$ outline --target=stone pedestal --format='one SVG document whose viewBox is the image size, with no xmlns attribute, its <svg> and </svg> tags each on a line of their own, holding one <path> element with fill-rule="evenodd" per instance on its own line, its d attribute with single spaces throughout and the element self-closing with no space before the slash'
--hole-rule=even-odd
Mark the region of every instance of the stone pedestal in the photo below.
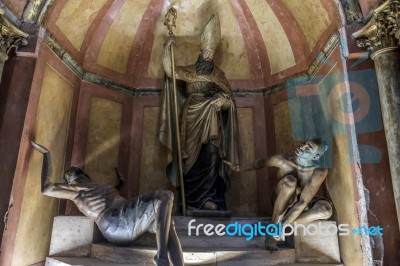
<svg viewBox="0 0 400 266">
<path fill-rule="evenodd" d="M 57 255 L 61 256 L 88 256 L 90 253 L 92 243 L 101 239 L 101 234 L 98 230 L 93 220 L 89 218 L 81 216 L 58 216 L 54 218 L 51 240 L 49 255 L 53 256 Z"/>
<path fill-rule="evenodd" d="M 333 229 L 336 228 L 336 222 L 332 221 L 325 221 L 323 222 L 317 222 L 311 224 L 316 228 L 320 228 L 321 232 L 324 232 L 324 234 L 313 234 L 314 230 L 309 227 L 311 234 L 306 232 L 305 233 L 303 229 L 299 229 L 294 237 L 295 250 L 296 256 L 296 262 L 305 263 L 340 263 L 340 255 L 338 239 L 337 233 L 335 234 Z"/>
</svg>

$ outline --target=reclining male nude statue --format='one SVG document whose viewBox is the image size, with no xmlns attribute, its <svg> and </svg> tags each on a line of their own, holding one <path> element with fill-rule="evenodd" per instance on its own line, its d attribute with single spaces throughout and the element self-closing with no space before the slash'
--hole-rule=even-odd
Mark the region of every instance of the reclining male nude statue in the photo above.
<svg viewBox="0 0 400 266">
<path fill-rule="evenodd" d="M 272 223 L 277 224 L 281 222 L 282 226 L 295 223 L 305 225 L 313 222 L 317 220 L 325 220 L 331 217 L 332 213 L 332 206 L 331 202 L 317 195 L 318 190 L 327 177 L 328 169 L 321 167 L 318 162 L 328 147 L 310 140 L 308 140 L 298 147 L 291 153 L 275 155 L 267 159 L 261 159 L 256 161 L 249 166 L 244 170 L 257 169 L 264 167 L 274 167 L 278 168 L 277 177 L 279 180 L 274 192 L 274 206 L 272 218 Z M 279 250 L 276 243 L 281 237 L 273 237 L 267 236 L 265 242 L 267 250 Z"/>
<path fill-rule="evenodd" d="M 158 191 L 129 200 L 123 198 L 115 187 L 102 183 L 96 183 L 91 181 L 90 177 L 83 172 L 80 168 L 72 167 L 66 171 L 63 179 L 64 183 L 52 183 L 49 179 L 51 172 L 50 152 L 44 147 L 32 141 L 33 148 L 43 154 L 43 163 L 41 181 L 41 190 L 44 195 L 62 199 L 68 199 L 73 201 L 81 212 L 95 221 L 104 237 L 110 242 L 119 245 L 128 245 L 134 242 L 139 236 L 145 232 L 156 233 L 157 246 L 158 250 L 154 260 L 155 265 L 164 266 L 168 266 L 170 260 L 173 265 L 184 266 L 181 246 L 171 216 L 173 204 L 173 193 L 170 191 Z"/>
</svg>

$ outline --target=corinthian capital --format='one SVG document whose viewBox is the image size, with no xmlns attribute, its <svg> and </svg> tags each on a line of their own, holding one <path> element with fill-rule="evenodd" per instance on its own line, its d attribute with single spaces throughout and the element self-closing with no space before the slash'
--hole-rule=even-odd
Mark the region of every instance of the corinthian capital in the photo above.
<svg viewBox="0 0 400 266">
<path fill-rule="evenodd" d="M 384 50 L 389 50 L 397 48 L 398 41 L 399 40 L 395 39 L 400 37 L 400 0 L 388 0 L 378 7 L 374 9 L 373 14 L 369 22 L 362 28 L 358 32 L 353 33 L 353 37 L 357 40 L 357 45 L 360 47 L 365 47 L 372 52 L 372 58 L 375 53 Z"/>
<path fill-rule="evenodd" d="M 10 23 L 5 16 L 5 12 L 4 10 L 0 8 L 0 52 L 6 53 L 7 55 L 10 50 L 11 49 L 15 47 L 16 48 L 21 45 L 26 45 L 27 43 L 28 34 L 20 30 Z"/>
</svg>

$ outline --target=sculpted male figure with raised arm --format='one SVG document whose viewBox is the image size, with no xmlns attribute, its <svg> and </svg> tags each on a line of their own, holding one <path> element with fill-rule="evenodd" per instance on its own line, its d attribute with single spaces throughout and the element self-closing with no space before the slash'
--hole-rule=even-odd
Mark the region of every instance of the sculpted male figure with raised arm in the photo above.
<svg viewBox="0 0 400 266">
<path fill-rule="evenodd" d="M 104 237 L 110 242 L 119 245 L 128 245 L 132 243 L 142 234 L 147 231 L 156 234 L 158 251 L 154 259 L 154 264 L 158 266 L 168 266 L 170 260 L 173 266 L 184 266 L 181 246 L 172 220 L 171 215 L 173 204 L 173 193 L 169 191 L 158 191 L 128 200 L 122 197 L 115 187 L 102 183 L 98 183 L 92 182 L 91 178 L 79 168 L 73 167 L 66 171 L 63 179 L 64 183 L 54 183 L 50 180 L 51 172 L 50 152 L 44 147 L 34 142 L 31 142 L 33 148 L 43 154 L 43 164 L 41 180 L 41 190 L 44 195 L 61 199 L 68 199 L 74 202 L 80 211 L 85 215 L 95 221 Z"/>
<path fill-rule="evenodd" d="M 328 147 L 310 140 L 296 148 L 293 152 L 286 154 L 279 154 L 266 159 L 258 160 L 252 166 L 244 168 L 258 169 L 264 167 L 274 167 L 278 168 L 277 177 L 279 180 L 275 189 L 274 202 L 274 206 L 272 218 L 272 223 L 277 224 L 282 221 L 282 226 L 295 223 L 306 225 L 317 220 L 325 220 L 331 217 L 332 213 L 332 204 L 327 200 L 317 195 L 318 190 L 327 177 L 328 169 L 320 167 L 318 162 Z M 269 250 L 278 250 L 276 243 L 279 237 L 275 238 L 268 236 L 266 238 L 266 248 Z"/>
</svg>

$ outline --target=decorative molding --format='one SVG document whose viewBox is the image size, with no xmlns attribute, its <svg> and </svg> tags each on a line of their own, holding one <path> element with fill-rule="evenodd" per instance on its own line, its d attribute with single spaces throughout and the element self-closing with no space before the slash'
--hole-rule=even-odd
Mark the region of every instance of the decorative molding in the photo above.
<svg viewBox="0 0 400 266">
<path fill-rule="evenodd" d="M 42 8 L 37 19 L 36 23 L 38 24 L 42 24 L 43 21 L 45 17 L 48 12 L 47 11 L 52 4 L 53 4 L 55 0 L 46 0 L 46 1 L 42 7 Z"/>
<path fill-rule="evenodd" d="M 341 6 L 344 12 L 346 17 L 346 21 L 348 25 L 349 25 L 355 22 L 360 22 L 363 20 L 363 16 L 360 5 L 358 0 L 340 0 Z"/>
<path fill-rule="evenodd" d="M 396 48 L 398 44 L 398 40 L 397 40 L 400 36 L 400 0 L 388 0 L 381 5 L 373 10 L 372 15 L 368 23 L 358 31 L 351 35 L 357 40 L 357 44 L 359 47 L 366 48 L 372 53 L 371 58 L 373 58 L 375 53 L 383 49 L 392 48 Z"/>
<path fill-rule="evenodd" d="M 63 47 L 52 37 L 50 33 L 46 32 L 45 34 L 44 41 L 57 56 L 65 63 L 66 63 L 82 80 L 85 73 L 81 66 L 73 59 L 69 53 L 65 51 Z"/>
<path fill-rule="evenodd" d="M 340 41 L 340 36 L 339 32 L 336 32 L 332 34 L 327 43 L 324 47 L 321 52 L 317 54 L 316 58 L 309 68 L 306 73 L 310 80 L 313 77 L 320 68 L 328 59 L 331 54 Z"/>
<path fill-rule="evenodd" d="M 0 35 L 1 33 L 0 40 L 0 52 L 6 54 L 8 54 L 11 49 L 14 48 L 18 49 L 17 48 L 22 45 L 26 45 L 28 43 L 27 39 L 30 35 L 26 33 L 19 29 L 10 22 L 5 16 L 5 10 L 1 8 L 0 9 Z"/>
<path fill-rule="evenodd" d="M 5 16 L 11 23 L 19 28 L 24 23 L 41 24 L 46 14 L 48 7 L 56 0 L 29 0 L 23 12 L 22 18 L 17 17 L 4 3 L 0 0 L 0 8 L 5 9 Z"/>
<path fill-rule="evenodd" d="M 27 23 L 35 23 L 37 22 L 43 8 L 46 4 L 49 1 L 45 0 L 29 0 L 26 6 L 25 7 L 22 18 L 23 21 Z"/>
<path fill-rule="evenodd" d="M 136 88 L 123 85 L 99 75 L 85 71 L 71 56 L 68 52 L 66 52 L 50 33 L 46 32 L 44 41 L 57 56 L 64 62 L 84 81 L 102 86 L 109 89 L 135 96 L 161 96 L 161 88 Z M 330 38 L 327 43 L 311 65 L 308 70 L 301 74 L 292 77 L 288 80 L 267 88 L 254 89 L 240 88 L 233 90 L 235 97 L 258 97 L 273 94 L 283 90 L 288 87 L 288 85 L 292 86 L 294 84 L 303 84 L 311 80 L 316 73 L 325 62 L 338 44 L 340 40 L 340 34 L 336 31 Z"/>
<path fill-rule="evenodd" d="M 78 77 L 84 81 L 91 83 L 96 84 L 109 89 L 121 92 L 125 94 L 136 96 L 161 96 L 161 88 L 136 88 L 123 85 L 111 80 L 93 73 L 85 71 L 71 56 L 68 52 L 64 50 L 61 46 L 54 38 L 50 33 L 46 32 L 45 35 L 44 41 L 49 47 L 64 63 L 68 65 L 71 69 Z M 237 97 L 254 97 L 261 96 L 265 95 L 265 89 L 235 89 L 233 94 Z"/>
</svg>

